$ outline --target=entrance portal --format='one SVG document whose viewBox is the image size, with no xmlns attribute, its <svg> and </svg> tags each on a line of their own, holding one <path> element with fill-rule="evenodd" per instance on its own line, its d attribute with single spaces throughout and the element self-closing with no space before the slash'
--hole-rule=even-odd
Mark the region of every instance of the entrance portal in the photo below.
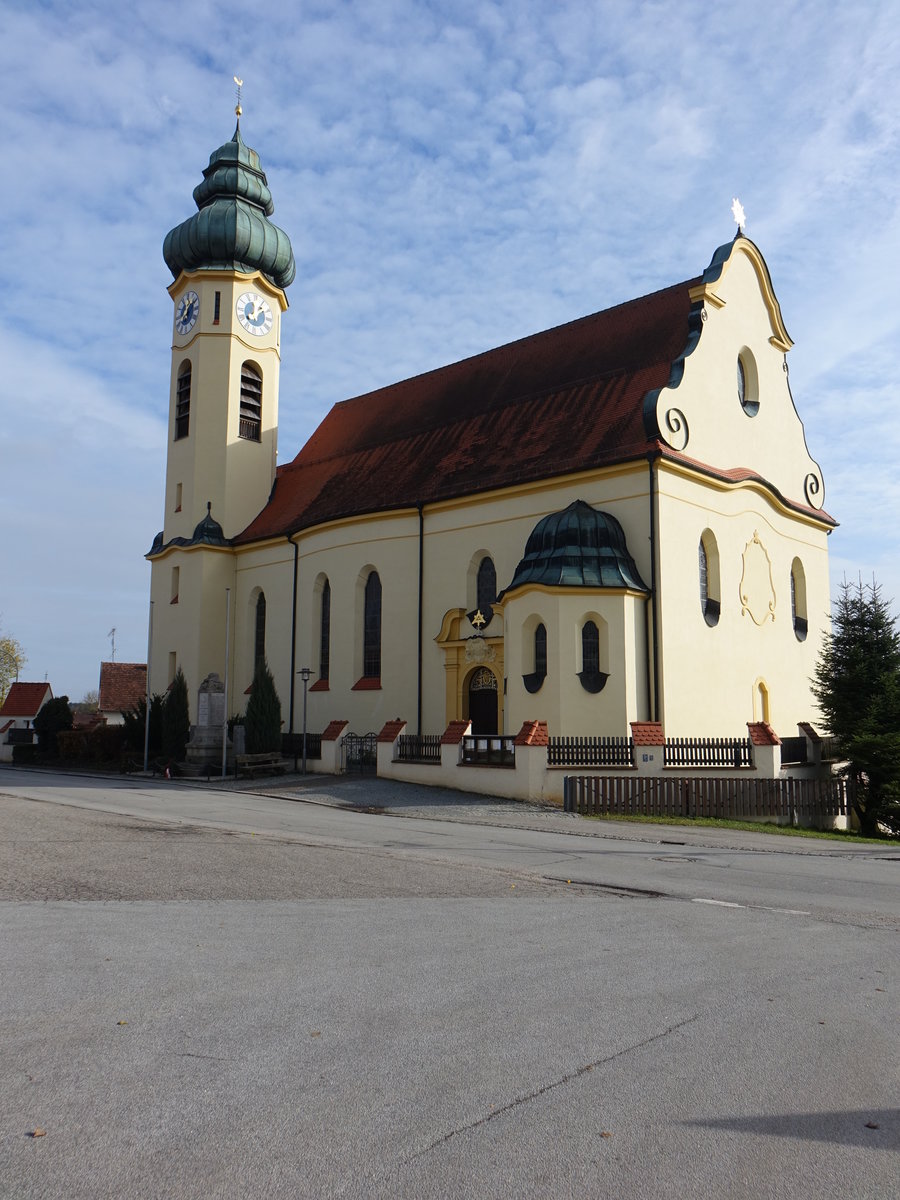
<svg viewBox="0 0 900 1200">
<path fill-rule="evenodd" d="M 496 734 L 498 730 L 498 679 L 487 667 L 480 667 L 471 674 L 468 686 L 468 716 L 472 723 L 472 733 L 478 735 Z"/>
</svg>

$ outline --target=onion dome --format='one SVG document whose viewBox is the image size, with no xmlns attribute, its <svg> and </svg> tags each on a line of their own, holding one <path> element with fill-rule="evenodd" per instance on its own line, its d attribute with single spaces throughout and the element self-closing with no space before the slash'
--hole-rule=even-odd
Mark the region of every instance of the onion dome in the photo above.
<svg viewBox="0 0 900 1200">
<path fill-rule="evenodd" d="M 238 124 L 232 139 L 213 152 L 201 183 L 194 189 L 193 196 L 199 211 L 167 234 L 163 248 L 164 259 L 175 278 L 182 272 L 206 268 L 236 270 L 249 273 L 258 270 L 277 287 L 285 288 L 295 279 L 296 269 L 290 241 L 285 232 L 268 220 L 274 211 L 274 204 L 257 153 L 243 142 Z"/>
<path fill-rule="evenodd" d="M 624 531 L 615 517 L 578 499 L 565 509 L 542 518 L 529 536 L 523 558 L 517 566 L 512 582 L 501 595 L 525 585 L 538 585 L 580 588 L 623 588 L 645 592 L 649 590 L 643 582 L 627 546 Z"/>
<path fill-rule="evenodd" d="M 188 544 L 192 545 L 200 543 L 209 545 L 224 546 L 229 544 L 226 538 L 222 527 L 211 515 L 211 502 L 207 502 L 207 516 L 198 523 Z"/>
</svg>

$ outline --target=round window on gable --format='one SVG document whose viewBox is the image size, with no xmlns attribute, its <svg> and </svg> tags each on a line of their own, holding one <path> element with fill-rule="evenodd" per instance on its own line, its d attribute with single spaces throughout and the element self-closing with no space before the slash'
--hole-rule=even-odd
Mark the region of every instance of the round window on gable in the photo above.
<svg viewBox="0 0 900 1200">
<path fill-rule="evenodd" d="M 749 350 L 744 348 L 737 357 L 737 391 L 739 402 L 745 414 L 751 417 L 757 415 L 759 408 L 758 378 L 755 361 Z"/>
</svg>

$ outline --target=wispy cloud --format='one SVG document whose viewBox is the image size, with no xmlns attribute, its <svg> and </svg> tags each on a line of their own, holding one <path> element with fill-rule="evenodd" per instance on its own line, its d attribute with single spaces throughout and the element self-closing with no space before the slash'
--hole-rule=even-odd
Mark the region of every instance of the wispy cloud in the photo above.
<svg viewBox="0 0 900 1200">
<path fill-rule="evenodd" d="M 892 370 L 899 333 L 892 264 L 900 258 L 896 7 L 890 0 L 823 13 L 812 0 L 733 7 L 690 0 L 637 3 L 388 0 L 375 6 L 326 1 L 278 7 L 247 36 L 247 9 L 235 0 L 203 1 L 5 5 L 0 58 L 8 101 L 4 132 L 6 288 L 0 294 L 4 362 L 21 364 L 0 390 L 0 497 L 22 515 L 4 527 L 0 603 L 6 628 L 26 644 L 33 664 L 74 695 L 94 685 L 109 626 L 118 626 L 122 656 L 143 658 L 148 569 L 141 557 L 161 519 L 171 319 L 161 238 L 193 210 L 190 195 L 210 152 L 232 133 L 232 72 L 245 77 L 245 136 L 259 150 L 273 189 L 277 222 L 290 233 L 299 265 L 283 335 L 281 458 L 291 457 L 332 402 L 695 274 L 732 232 L 729 204 L 739 194 L 748 210 L 748 231 L 765 253 L 795 346 L 791 382 L 812 453 L 825 470 L 828 507 L 843 523 L 831 540 L 834 565 L 876 569 L 891 594 L 900 595 L 900 545 L 889 513 L 896 501 L 897 422 L 890 419 Z"/>
</svg>

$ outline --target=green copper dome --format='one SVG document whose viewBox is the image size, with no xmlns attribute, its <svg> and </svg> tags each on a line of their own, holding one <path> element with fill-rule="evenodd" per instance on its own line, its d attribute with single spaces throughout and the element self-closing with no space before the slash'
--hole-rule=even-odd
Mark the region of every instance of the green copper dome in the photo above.
<svg viewBox="0 0 900 1200">
<path fill-rule="evenodd" d="M 583 588 L 625 588 L 644 592 L 648 591 L 628 550 L 624 532 L 618 520 L 610 514 L 593 508 L 579 499 L 562 511 L 548 515 L 538 522 L 527 541 L 525 555 L 518 565 L 511 583 L 501 595 L 521 586 L 531 584 Z"/>
<path fill-rule="evenodd" d="M 243 142 L 238 125 L 232 139 L 212 153 L 201 183 L 194 189 L 193 196 L 199 211 L 167 234 L 163 248 L 164 259 L 175 278 L 180 272 L 208 268 L 218 268 L 248 272 L 259 270 L 277 287 L 285 288 L 295 279 L 296 268 L 290 241 L 286 233 L 268 220 L 274 211 L 274 204 L 257 153 Z"/>
</svg>

